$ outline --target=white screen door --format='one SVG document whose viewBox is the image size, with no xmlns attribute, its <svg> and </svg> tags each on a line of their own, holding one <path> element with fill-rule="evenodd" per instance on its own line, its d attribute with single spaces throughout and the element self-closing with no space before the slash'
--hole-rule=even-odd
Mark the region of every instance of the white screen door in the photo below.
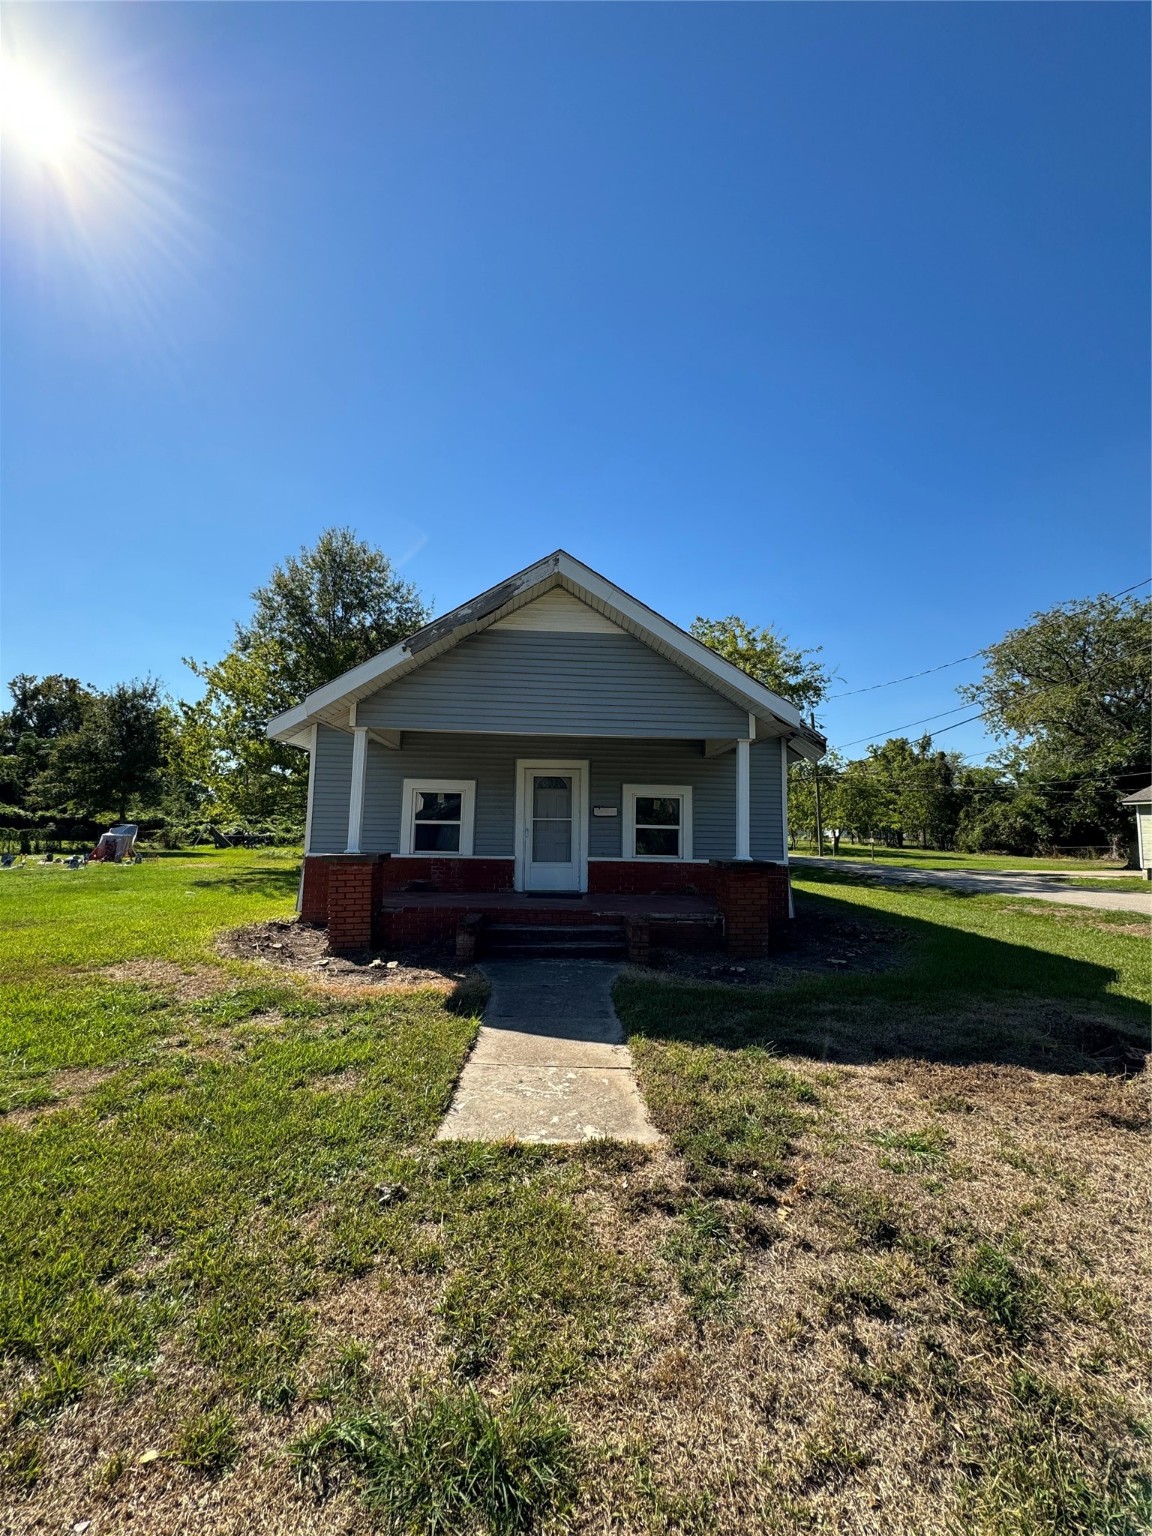
<svg viewBox="0 0 1152 1536">
<path fill-rule="evenodd" d="M 523 883 L 526 890 L 545 891 L 580 890 L 582 885 L 583 842 L 582 776 L 580 770 L 567 765 L 524 768 L 520 797 L 522 812 Z"/>
</svg>

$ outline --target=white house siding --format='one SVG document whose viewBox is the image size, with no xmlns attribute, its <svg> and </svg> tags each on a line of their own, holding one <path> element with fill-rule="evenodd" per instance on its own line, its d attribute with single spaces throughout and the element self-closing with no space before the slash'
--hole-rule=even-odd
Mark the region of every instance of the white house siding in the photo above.
<svg viewBox="0 0 1152 1536">
<path fill-rule="evenodd" d="M 1143 870 L 1152 867 L 1152 805 L 1139 805 L 1136 809 L 1136 820 L 1138 851 L 1138 864 Z"/>
<path fill-rule="evenodd" d="M 517 758 L 588 760 L 591 804 L 616 807 L 616 817 L 589 817 L 589 857 L 621 857 L 622 787 L 625 783 L 669 783 L 689 785 L 693 788 L 693 845 L 695 858 L 733 857 L 735 849 L 735 753 L 705 758 L 701 740 L 661 741 L 611 740 L 594 737 L 513 736 L 405 731 L 400 751 L 369 741 L 366 791 L 361 848 L 366 852 L 398 852 L 402 788 L 404 778 L 465 778 L 477 781 L 473 854 L 488 857 L 514 857 L 516 839 L 514 821 Z M 311 852 L 340 852 L 345 847 L 352 737 L 322 727 L 319 732 Z M 780 742 L 771 740 L 755 744 L 751 752 L 752 776 L 751 852 L 755 858 L 782 859 Z"/>
<path fill-rule="evenodd" d="M 458 730 L 646 738 L 728 738 L 747 734 L 747 713 L 629 634 L 549 632 L 495 627 L 469 638 L 357 704 L 358 725 L 401 730 Z"/>
</svg>

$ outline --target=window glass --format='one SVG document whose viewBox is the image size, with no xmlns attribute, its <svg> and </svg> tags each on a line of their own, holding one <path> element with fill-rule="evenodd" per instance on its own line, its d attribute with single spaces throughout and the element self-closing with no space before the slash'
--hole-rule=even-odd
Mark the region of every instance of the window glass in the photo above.
<svg viewBox="0 0 1152 1536">
<path fill-rule="evenodd" d="M 680 826 L 681 801 L 678 796 L 657 797 L 637 796 L 635 818 L 638 826 Z"/>
<path fill-rule="evenodd" d="M 681 856 L 682 798 L 676 795 L 658 796 L 638 795 L 635 800 L 635 833 L 634 851 L 636 857 L 655 857 L 676 858 Z"/>
<path fill-rule="evenodd" d="M 415 806 L 414 820 L 419 821 L 458 821 L 461 819 L 462 795 L 458 793 L 444 793 L 425 791 L 416 791 Z"/>
<path fill-rule="evenodd" d="M 635 836 L 635 851 L 637 856 L 664 857 L 678 857 L 680 852 L 680 834 L 678 828 L 646 828 L 637 826 Z"/>
<path fill-rule="evenodd" d="M 460 852 L 460 823 L 435 823 L 421 822 L 414 825 L 413 832 L 413 850 L 417 852 Z"/>
</svg>

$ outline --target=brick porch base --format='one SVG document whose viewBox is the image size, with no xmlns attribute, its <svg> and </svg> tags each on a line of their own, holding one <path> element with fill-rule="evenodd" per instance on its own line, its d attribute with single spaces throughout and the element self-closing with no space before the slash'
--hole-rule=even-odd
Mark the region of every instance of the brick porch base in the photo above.
<svg viewBox="0 0 1152 1536">
<path fill-rule="evenodd" d="M 300 919 L 328 928 L 331 949 L 351 953 L 371 947 L 455 941 L 460 920 L 468 913 L 499 912 L 500 922 L 572 923 L 613 916 L 635 925 L 648 918 L 651 944 L 694 948 L 714 941 L 716 913 L 722 917 L 725 949 L 736 958 L 761 956 L 789 917 L 789 875 L 787 866 L 763 861 L 718 861 L 687 865 L 647 865 L 631 861 L 589 861 L 587 895 L 571 899 L 542 899 L 514 893 L 514 860 L 393 857 L 387 854 L 308 856 L 304 862 Z"/>
</svg>

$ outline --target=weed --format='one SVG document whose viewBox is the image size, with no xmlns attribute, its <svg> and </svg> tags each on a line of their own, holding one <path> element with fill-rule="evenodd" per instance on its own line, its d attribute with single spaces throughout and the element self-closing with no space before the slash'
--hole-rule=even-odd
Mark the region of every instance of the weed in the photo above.
<svg viewBox="0 0 1152 1536">
<path fill-rule="evenodd" d="M 325 1494 L 333 1469 L 343 1462 L 355 1471 L 364 1501 L 376 1513 L 386 1531 L 424 1536 L 455 1536 L 462 1531 L 483 1530 L 491 1536 L 523 1536 L 564 1515 L 576 1493 L 576 1463 L 570 1430 L 558 1416 L 542 1411 L 528 1399 L 514 1395 L 499 1413 L 470 1390 L 433 1396 L 399 1417 L 369 1412 L 334 1421 L 298 1442 L 293 1450 L 298 1482 Z"/>
<path fill-rule="evenodd" d="M 1038 1278 L 1020 1269 L 1000 1246 L 983 1242 L 976 1249 L 970 1260 L 956 1271 L 953 1282 L 955 1294 L 966 1305 L 982 1313 L 992 1323 L 1010 1337 L 1018 1339 L 1033 1331 L 1043 1315 L 1043 1288 Z"/>
<path fill-rule="evenodd" d="M 730 1312 L 741 1283 L 742 1265 L 739 1247 L 723 1214 L 716 1206 L 697 1199 L 689 1203 L 678 1217 L 664 1246 L 665 1255 L 673 1266 L 680 1289 L 688 1299 L 690 1315 L 698 1325 L 710 1317 L 721 1317 Z"/>
<path fill-rule="evenodd" d="M 234 1418 L 226 1410 L 218 1409 L 194 1415 L 181 1426 L 177 1437 L 175 1459 L 188 1470 L 210 1478 L 220 1477 L 237 1463 L 242 1453 L 242 1445 Z"/>
</svg>

